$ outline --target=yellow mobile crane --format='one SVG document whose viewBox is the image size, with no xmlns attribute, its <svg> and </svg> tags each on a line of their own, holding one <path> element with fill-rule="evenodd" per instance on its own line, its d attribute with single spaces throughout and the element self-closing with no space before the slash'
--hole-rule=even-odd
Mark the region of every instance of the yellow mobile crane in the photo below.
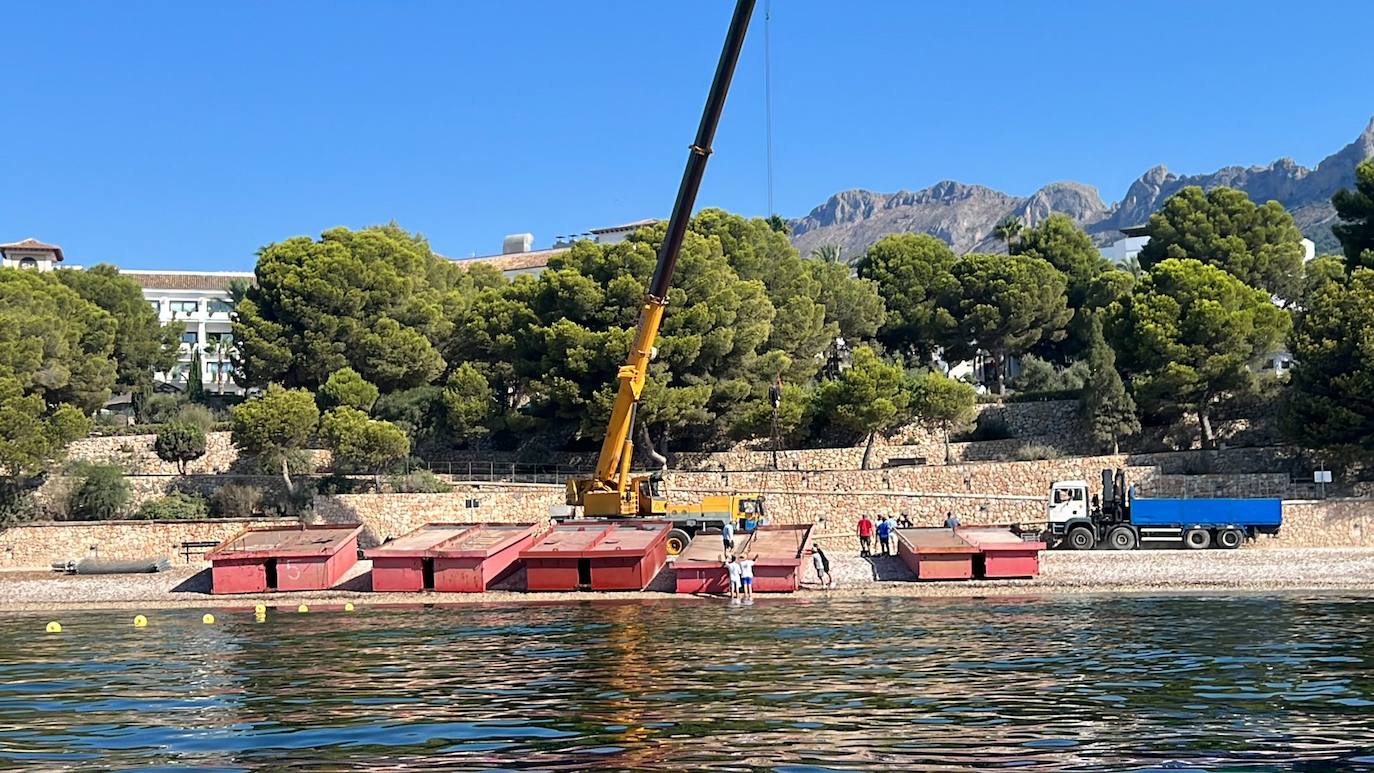
<svg viewBox="0 0 1374 773">
<path fill-rule="evenodd" d="M 581 507 L 586 517 L 660 516 L 679 523 L 669 538 L 669 551 L 678 553 L 697 531 L 712 525 L 737 522 L 740 517 L 762 515 L 762 500 L 756 497 L 709 497 L 699 504 L 668 506 L 663 489 L 661 472 L 641 475 L 631 474 L 633 447 L 631 433 L 668 299 L 669 287 L 711 149 L 711 145 L 754 7 L 754 0 L 738 0 L 668 224 L 666 234 L 658 252 L 656 266 L 642 303 L 636 332 L 626 363 L 618 369 L 618 392 L 594 472 L 591 478 L 568 479 L 566 504 Z"/>
</svg>

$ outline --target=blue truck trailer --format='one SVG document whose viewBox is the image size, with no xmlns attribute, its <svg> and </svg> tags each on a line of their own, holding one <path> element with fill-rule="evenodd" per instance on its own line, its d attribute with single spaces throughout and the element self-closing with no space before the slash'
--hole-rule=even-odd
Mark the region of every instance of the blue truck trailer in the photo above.
<svg viewBox="0 0 1374 773">
<path fill-rule="evenodd" d="M 1103 470 L 1102 496 L 1090 495 L 1086 481 L 1060 481 L 1051 485 L 1046 542 L 1078 550 L 1086 550 L 1103 547 L 1119 550 L 1158 546 L 1182 546 L 1189 549 L 1234 549 L 1260 534 L 1277 535 L 1282 524 L 1282 502 L 1276 498 L 1148 498 L 1136 496 L 1134 486 L 1128 488 L 1122 471 Z"/>
</svg>

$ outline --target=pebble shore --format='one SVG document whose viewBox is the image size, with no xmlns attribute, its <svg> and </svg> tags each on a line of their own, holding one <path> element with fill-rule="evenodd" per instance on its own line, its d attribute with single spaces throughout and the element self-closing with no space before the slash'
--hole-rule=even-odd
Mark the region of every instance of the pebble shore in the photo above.
<svg viewBox="0 0 1374 773">
<path fill-rule="evenodd" d="M 1305 548 L 1223 551 L 1152 550 L 1126 553 L 1046 551 L 1042 556 L 1042 574 L 1034 580 L 917 582 L 897 557 L 859 558 L 854 551 L 836 540 L 827 546 L 837 587 L 823 590 L 807 562 L 800 593 L 759 598 L 766 599 L 848 597 L 950 597 L 1110 593 L 1117 594 L 1164 594 L 1209 592 L 1336 591 L 1374 591 L 1374 548 Z M 357 605 L 489 603 L 533 603 L 601 600 L 691 600 L 698 597 L 673 595 L 673 569 L 669 564 L 647 592 L 526 593 L 515 590 L 495 590 L 481 594 L 369 593 L 368 561 L 359 562 L 338 589 L 319 592 L 231 596 L 210 596 L 209 570 L 198 567 L 182 567 L 160 574 L 82 577 L 43 572 L 0 572 L 0 611 L 35 612 L 68 609 L 116 609 L 249 607 L 257 603 L 293 608 L 302 602 L 326 607 L 351 601 Z M 502 585 L 508 588 L 520 587 L 518 575 Z"/>
</svg>

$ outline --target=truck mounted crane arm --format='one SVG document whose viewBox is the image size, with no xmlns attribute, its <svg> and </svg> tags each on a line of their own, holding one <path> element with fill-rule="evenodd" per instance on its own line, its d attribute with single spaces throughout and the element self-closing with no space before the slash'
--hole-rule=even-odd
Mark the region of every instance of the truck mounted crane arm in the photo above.
<svg viewBox="0 0 1374 773">
<path fill-rule="evenodd" d="M 630 470 L 633 447 L 631 433 L 667 302 L 670 284 L 711 150 L 714 137 L 754 7 L 754 0 L 738 0 L 703 112 L 657 258 L 656 266 L 643 300 L 633 342 L 625 364 L 618 369 L 618 391 L 593 477 L 568 480 L 567 500 L 569 505 L 581 505 L 588 516 L 624 516 L 662 512 L 663 504 L 639 489 L 648 485 L 648 477 L 632 479 Z"/>
</svg>

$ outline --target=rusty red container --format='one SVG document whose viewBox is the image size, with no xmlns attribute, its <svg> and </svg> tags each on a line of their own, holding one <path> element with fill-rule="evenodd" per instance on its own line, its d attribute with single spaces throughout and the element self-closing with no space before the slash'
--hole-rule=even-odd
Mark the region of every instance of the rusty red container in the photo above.
<svg viewBox="0 0 1374 773">
<path fill-rule="evenodd" d="M 205 556 L 212 563 L 212 593 L 221 594 L 282 591 L 321 590 L 333 588 L 357 562 L 357 542 L 362 529 L 362 524 L 328 524 L 246 529 L 222 543 Z"/>
<path fill-rule="evenodd" d="M 812 525 L 781 525 L 761 527 L 737 539 L 734 553 L 739 557 L 755 557 L 753 592 L 794 592 L 799 589 L 813 529 Z M 676 578 L 676 593 L 723 593 L 729 590 L 726 558 L 720 536 L 715 534 L 699 534 L 674 563 Z"/>
<path fill-rule="evenodd" d="M 573 521 L 558 524 L 519 554 L 526 567 L 528 591 L 568 591 L 586 589 L 601 591 L 642 590 L 650 584 L 667 561 L 667 536 L 673 525 L 669 522 L 651 521 Z"/>
<path fill-rule="evenodd" d="M 973 562 L 980 551 L 949 528 L 909 528 L 897 530 L 898 546 L 898 555 L 919 580 L 965 580 L 974 577 Z"/>
<path fill-rule="evenodd" d="M 1005 528 L 974 527 L 957 529 L 959 536 L 980 550 L 980 556 L 974 560 L 975 576 L 986 579 L 1029 578 L 1038 576 L 1040 553 L 1046 549 L 1046 543 L 1039 541 L 1024 541 L 1020 536 Z"/>
<path fill-rule="evenodd" d="M 518 559 L 520 552 L 534 541 L 540 528 L 537 524 L 430 523 L 386 544 L 365 551 L 366 557 L 372 560 L 372 590 L 388 592 L 416 592 L 424 590 L 473 593 L 484 591 Z"/>
</svg>

